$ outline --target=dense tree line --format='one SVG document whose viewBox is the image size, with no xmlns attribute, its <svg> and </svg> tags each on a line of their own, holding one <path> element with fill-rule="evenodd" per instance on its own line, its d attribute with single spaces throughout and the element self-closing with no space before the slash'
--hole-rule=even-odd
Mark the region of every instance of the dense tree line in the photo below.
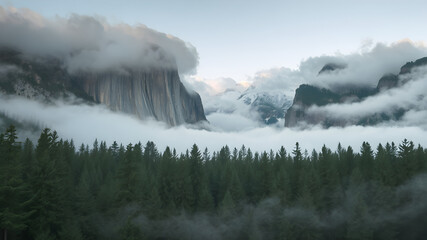
<svg viewBox="0 0 427 240">
<path fill-rule="evenodd" d="M 363 143 L 360 151 L 354 151 L 351 147 L 343 148 L 340 144 L 334 152 L 325 146 L 318 152 L 314 150 L 310 153 L 301 149 L 298 143 L 289 151 L 282 147 L 278 151 L 252 152 L 249 148 L 231 149 L 225 146 L 218 151 L 210 153 L 208 149 L 200 150 L 195 143 L 190 151 L 180 154 L 168 147 L 161 153 L 153 142 L 121 145 L 95 141 L 92 146 L 82 145 L 76 149 L 72 141 L 59 139 L 56 132 L 47 129 L 43 130 L 36 145 L 29 140 L 18 142 L 15 128 L 11 125 L 0 137 L 0 227 L 4 239 L 198 239 L 189 232 L 206 231 L 200 222 L 211 228 L 208 237 L 226 239 L 423 239 L 427 233 L 427 178 L 425 174 L 427 166 L 427 150 L 406 140 L 397 145 L 390 143 L 379 145 L 375 149 L 367 142 Z M 193 225 L 196 229 L 185 232 L 183 228 L 191 229 Z"/>
</svg>

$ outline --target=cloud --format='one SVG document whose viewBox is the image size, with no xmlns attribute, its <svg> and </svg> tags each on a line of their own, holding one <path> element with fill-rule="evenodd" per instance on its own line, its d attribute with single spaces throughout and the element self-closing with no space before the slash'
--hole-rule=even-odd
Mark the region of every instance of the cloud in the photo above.
<svg viewBox="0 0 427 240">
<path fill-rule="evenodd" d="M 400 67 L 409 61 L 413 61 L 419 58 L 427 56 L 427 49 L 423 44 L 415 43 L 409 40 L 403 40 L 391 44 L 377 43 L 371 48 L 364 46 L 357 52 L 347 55 L 337 54 L 334 56 L 327 56 L 313 57 L 301 62 L 299 69 L 303 78 L 305 83 L 338 91 L 342 89 L 370 87 L 371 88 L 376 87 L 379 79 L 385 74 L 392 73 L 396 74 L 399 73 Z M 344 65 L 347 67 L 338 71 L 334 71 L 322 74 L 318 74 L 322 67 L 328 63 L 332 63 Z"/>
<path fill-rule="evenodd" d="M 183 81 L 187 88 L 198 92 L 202 100 L 206 116 L 212 129 L 216 131 L 241 131 L 256 128 L 261 126 L 259 119 L 260 117 L 258 113 L 252 109 L 250 105 L 239 99 L 247 87 L 246 83 L 238 83 L 230 78 L 208 79 L 195 76 L 184 76 Z"/>
<path fill-rule="evenodd" d="M 0 46 L 15 48 L 28 55 L 45 56 L 53 56 L 62 59 L 70 72 L 85 70 L 97 71 L 112 70 L 122 70 L 128 68 L 148 69 L 153 68 L 178 68 L 181 73 L 194 72 L 198 62 L 198 53 L 192 45 L 178 38 L 168 34 L 158 32 L 143 25 L 132 26 L 127 24 L 111 24 L 101 17 L 94 17 L 74 14 L 67 18 L 59 17 L 52 19 L 47 19 L 37 13 L 27 9 L 5 8 L 0 7 Z"/>
<path fill-rule="evenodd" d="M 199 93 L 203 97 L 210 97 L 218 95 L 228 91 L 232 91 L 243 92 L 248 86 L 248 82 L 237 82 L 231 78 L 225 78 L 209 79 L 198 76 L 182 76 L 182 80 L 187 87 Z"/>
<path fill-rule="evenodd" d="M 349 91 L 360 88 L 367 88 L 374 89 L 377 85 L 380 78 L 385 74 L 392 73 L 397 74 L 405 63 L 427 56 L 427 48 L 423 44 L 404 39 L 390 44 L 369 42 L 363 44 L 359 50 L 347 55 L 338 53 L 330 56 L 313 57 L 302 61 L 298 69 L 290 69 L 285 67 L 268 69 L 257 72 L 254 76 L 246 79 L 250 86 L 242 91 L 242 86 L 231 79 L 224 79 L 208 80 L 198 77 L 193 77 L 188 83 L 192 88 L 199 92 L 202 97 L 208 119 L 211 114 L 214 124 L 225 130 L 229 130 L 234 126 L 236 130 L 249 129 L 249 122 L 254 123 L 251 128 L 259 127 L 260 114 L 256 112 L 256 108 L 247 107 L 241 102 L 252 103 L 261 97 L 263 102 L 267 102 L 279 108 L 286 108 L 291 105 L 297 88 L 301 84 L 308 84 L 338 92 Z M 311 107 L 310 113 L 319 117 L 346 121 L 347 125 L 356 124 L 362 118 L 368 117 L 378 113 L 384 113 L 389 115 L 401 108 L 409 109 L 414 108 L 402 117 L 403 122 L 389 122 L 388 124 L 403 126 L 425 126 L 423 119 L 424 113 L 419 112 L 424 109 L 425 81 L 420 80 L 389 91 L 383 92 L 376 96 L 368 98 L 362 102 L 341 104 L 332 104 L 325 107 Z M 346 66 L 345 68 L 320 74 L 318 73 L 325 65 L 330 63 Z M 226 121 L 221 127 L 220 118 L 230 120 L 234 118 L 244 124 L 230 124 L 231 121 Z M 410 77 L 418 79 L 427 74 L 419 70 L 416 75 Z M 401 82 L 408 81 L 401 78 Z M 227 89 L 230 92 L 224 93 Z"/>
<path fill-rule="evenodd" d="M 353 88 L 375 88 L 380 78 L 385 74 L 392 73 L 396 74 L 400 72 L 400 67 L 409 61 L 413 61 L 419 58 L 427 56 L 427 48 L 424 44 L 405 39 L 390 44 L 382 43 L 375 43 L 371 42 L 362 44 L 361 48 L 353 53 L 347 54 L 338 53 L 334 55 L 326 55 L 309 58 L 301 61 L 298 69 L 293 70 L 285 67 L 268 69 L 257 72 L 254 76 L 248 79 L 252 86 L 260 90 L 269 91 L 281 91 L 284 93 L 294 93 L 295 89 L 301 84 L 308 84 L 337 91 L 346 90 Z M 325 65 L 330 63 L 346 66 L 345 68 L 335 71 L 325 72 L 319 75 L 319 72 Z"/>
<path fill-rule="evenodd" d="M 412 126 L 419 126 L 427 129 L 427 120 L 426 116 L 427 108 L 426 96 L 427 90 L 427 67 L 414 69 L 412 73 L 401 76 L 399 80 L 402 85 L 398 87 L 383 91 L 376 95 L 367 98 L 361 102 L 357 102 L 337 104 L 330 104 L 321 107 L 317 106 L 313 106 L 308 110 L 308 114 L 315 116 L 321 116 L 337 120 L 344 120 L 347 124 L 356 123 L 361 119 L 372 116 L 376 114 L 385 114 L 390 116 L 397 111 L 401 109 L 410 110 L 404 115 L 402 120 L 398 122 L 392 122 L 389 124 Z"/>
<path fill-rule="evenodd" d="M 333 149 L 340 141 L 343 146 L 351 146 L 357 151 L 363 141 L 368 141 L 374 146 L 378 144 L 392 141 L 399 143 L 405 138 L 409 139 L 424 146 L 427 145 L 427 130 L 416 126 L 381 126 L 373 127 L 351 126 L 343 128 L 336 128 L 324 129 L 315 127 L 306 130 L 278 129 L 270 127 L 263 127 L 251 128 L 237 132 L 212 131 L 192 129 L 182 126 L 169 128 L 159 122 L 149 121 L 142 121 L 127 115 L 111 111 L 101 105 L 89 105 L 68 103 L 59 101 L 52 105 L 47 105 L 20 97 L 12 97 L 0 96 L 0 113 L 23 122 L 33 122 L 44 127 L 48 127 L 57 131 L 60 137 L 66 139 L 73 139 L 76 144 L 91 144 L 95 139 L 104 140 L 110 145 L 114 140 L 124 144 L 141 142 L 154 141 L 161 152 L 167 146 L 176 148 L 178 152 L 184 152 L 195 143 L 202 149 L 207 147 L 212 151 L 216 151 L 226 144 L 231 148 L 240 148 L 243 144 L 255 151 L 262 151 L 271 149 L 276 150 L 283 146 L 287 149 L 293 149 L 296 142 L 300 142 L 303 149 L 320 149 L 324 143 Z M 239 118 L 233 118 L 223 119 L 224 124 L 239 125 Z M 21 137 L 28 137 L 28 135 L 21 135 Z"/>
<path fill-rule="evenodd" d="M 17 72 L 22 71 L 19 68 L 13 65 L 0 65 L 0 77 L 5 76 L 9 73 L 12 72 Z M 2 80 L 1 78 L 0 81 Z"/>
<path fill-rule="evenodd" d="M 286 68 L 275 68 L 257 72 L 254 77 L 250 78 L 245 82 L 237 82 L 230 78 L 208 79 L 196 76 L 184 77 L 184 81 L 189 88 L 195 90 L 200 94 L 204 107 L 207 118 L 215 130 L 222 131 L 239 131 L 257 128 L 265 125 L 256 105 L 265 103 L 269 105 L 274 105 L 277 109 L 282 108 L 284 104 L 291 105 L 295 90 L 302 81 L 299 72 Z M 283 122 L 278 121 L 277 125 L 283 126 Z"/>
<path fill-rule="evenodd" d="M 237 113 L 235 110 L 231 113 L 224 113 L 216 112 L 212 113 L 207 116 L 210 123 L 212 127 L 212 130 L 216 131 L 227 132 L 239 132 L 244 131 L 251 130 L 255 128 L 262 127 L 260 122 L 256 121 L 255 117 L 251 117 L 246 115 L 251 111 Z"/>
<path fill-rule="evenodd" d="M 283 92 L 283 94 L 289 93 L 293 94 L 295 89 L 301 84 L 305 82 L 302 76 L 298 70 L 292 70 L 288 68 L 283 67 L 281 68 L 275 68 L 264 70 L 257 72 L 253 78 L 249 78 L 252 83 L 252 86 L 260 91 L 266 91 L 270 92 L 279 91 Z"/>
</svg>

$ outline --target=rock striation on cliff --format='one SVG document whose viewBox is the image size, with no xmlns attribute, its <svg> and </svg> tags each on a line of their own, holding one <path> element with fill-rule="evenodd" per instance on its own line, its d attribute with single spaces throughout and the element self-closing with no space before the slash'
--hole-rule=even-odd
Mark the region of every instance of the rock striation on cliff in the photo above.
<svg viewBox="0 0 427 240">
<path fill-rule="evenodd" d="M 32 58 L 21 55 L 18 51 L 10 49 L 1 49 L 0 54 L 0 91 L 10 95 L 19 95 L 27 98 L 40 100 L 48 102 L 61 97 L 74 96 L 87 102 L 104 104 L 113 110 L 131 114 L 141 119 L 153 119 L 164 122 L 171 126 L 183 124 L 191 124 L 206 120 L 200 96 L 195 92 L 190 92 L 182 85 L 177 69 L 128 69 L 124 71 L 111 70 L 99 72 L 82 71 L 77 73 L 70 73 L 63 67 L 63 63 L 59 59 L 45 57 Z"/>
<path fill-rule="evenodd" d="M 164 70 L 138 71 L 132 70 L 125 74 L 111 72 L 105 73 L 87 73 L 79 75 L 78 83 L 87 94 L 95 101 L 106 105 L 113 110 L 120 111 L 126 113 L 132 114 L 142 119 L 151 118 L 165 122 L 172 126 L 188 123 L 192 124 L 206 119 L 200 96 L 195 92 L 189 93 L 182 83 L 176 70 Z"/>
</svg>

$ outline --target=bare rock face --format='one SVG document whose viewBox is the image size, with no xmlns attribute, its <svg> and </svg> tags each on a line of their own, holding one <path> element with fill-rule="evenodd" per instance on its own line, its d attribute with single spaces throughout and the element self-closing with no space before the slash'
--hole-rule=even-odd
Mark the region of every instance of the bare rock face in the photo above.
<svg viewBox="0 0 427 240">
<path fill-rule="evenodd" d="M 422 58 L 418 59 L 415 61 L 407 62 L 406 64 L 401 67 L 399 75 L 406 74 L 410 72 L 411 72 L 412 69 L 416 67 L 427 65 L 427 57 Z"/>
<path fill-rule="evenodd" d="M 103 103 L 113 110 L 134 115 L 141 119 L 146 119 L 150 118 L 167 123 L 168 125 L 173 126 L 187 123 L 192 124 L 206 119 L 200 96 L 195 92 L 188 92 L 180 80 L 177 69 L 157 69 L 129 70 L 125 73 L 111 70 L 99 73 L 89 72 L 83 72 L 71 74 L 63 67 L 63 63 L 58 59 L 45 57 L 31 58 L 21 55 L 18 51 L 0 48 L 0 92 L 11 95 L 20 95 L 31 99 L 49 102 L 55 99 L 72 95 L 87 102 Z"/>
<path fill-rule="evenodd" d="M 288 110 L 285 116 L 285 127 L 295 127 L 309 125 L 321 125 L 325 127 L 338 126 L 344 126 L 349 124 L 364 125 L 374 125 L 384 121 L 397 120 L 401 118 L 408 109 L 391 109 L 389 113 L 376 113 L 353 122 L 348 122 L 318 113 L 314 114 L 308 111 L 311 106 L 324 106 L 330 104 L 336 104 L 360 102 L 369 97 L 390 89 L 400 87 L 403 83 L 399 77 L 402 75 L 410 73 L 414 68 L 427 65 L 427 56 L 412 62 L 408 62 L 402 66 L 398 75 L 390 74 L 386 74 L 379 80 L 376 88 L 371 88 L 350 89 L 340 92 L 333 92 L 327 89 L 321 89 L 315 86 L 305 85 L 300 85 L 296 91 L 292 106 Z M 334 71 L 340 68 L 333 64 L 326 64 L 318 74 Z"/>
<path fill-rule="evenodd" d="M 377 90 L 379 91 L 388 90 L 388 89 L 396 87 L 398 83 L 398 76 L 393 74 L 386 74 L 388 75 L 384 75 L 379 81 L 377 85 Z"/>
<path fill-rule="evenodd" d="M 325 65 L 324 65 L 322 69 L 319 71 L 318 75 L 325 73 L 331 72 L 339 70 L 346 68 L 346 65 L 345 64 L 329 63 Z"/>
<path fill-rule="evenodd" d="M 297 126 L 300 122 L 304 122 L 308 124 L 315 124 L 324 119 L 322 118 L 319 119 L 319 116 L 311 116 L 307 114 L 307 110 L 311 105 L 323 106 L 328 104 L 333 103 L 339 102 L 340 98 L 338 94 L 334 93 L 329 90 L 325 89 L 321 89 L 317 87 L 309 85 L 303 84 L 302 83 L 296 91 L 293 103 L 291 107 L 288 110 L 285 116 L 285 127 L 293 127 Z"/>
<path fill-rule="evenodd" d="M 93 73 L 81 74 L 78 81 L 85 92 L 97 102 L 104 104 L 113 110 L 119 111 L 135 115 L 142 119 L 153 118 L 157 120 L 165 122 L 172 126 L 188 123 L 195 123 L 206 119 L 200 97 L 196 92 L 189 93 L 183 85 L 176 70 L 155 70 L 151 71 L 131 71 L 126 74 L 121 74 L 112 72 L 96 74 Z"/>
</svg>

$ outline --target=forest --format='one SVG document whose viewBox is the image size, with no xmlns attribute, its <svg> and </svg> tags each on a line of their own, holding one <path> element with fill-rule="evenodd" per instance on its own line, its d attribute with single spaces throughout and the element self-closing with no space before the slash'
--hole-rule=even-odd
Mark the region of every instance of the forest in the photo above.
<svg viewBox="0 0 427 240">
<path fill-rule="evenodd" d="M 320 239 L 424 239 L 427 235 L 427 150 L 405 139 L 398 143 L 383 143 L 375 147 L 364 141 L 359 149 L 337 145 L 333 150 L 324 145 L 320 150 L 304 151 L 297 142 L 292 149 L 281 148 L 274 151 L 254 152 L 244 146 L 238 149 L 225 146 L 216 151 L 201 149 L 195 144 L 186 152 L 178 153 L 172 148 L 158 149 L 154 142 L 129 144 L 125 146 L 114 142 L 109 146 L 103 141 L 96 141 L 91 145 L 74 146 L 73 140 L 62 140 L 55 131 L 44 128 L 36 144 L 29 140 L 19 142 L 15 126 L 9 126 L 0 136 L 0 217 L 1 239 L 34 239 L 38 240 L 61 239 L 118 239 Z"/>
</svg>

